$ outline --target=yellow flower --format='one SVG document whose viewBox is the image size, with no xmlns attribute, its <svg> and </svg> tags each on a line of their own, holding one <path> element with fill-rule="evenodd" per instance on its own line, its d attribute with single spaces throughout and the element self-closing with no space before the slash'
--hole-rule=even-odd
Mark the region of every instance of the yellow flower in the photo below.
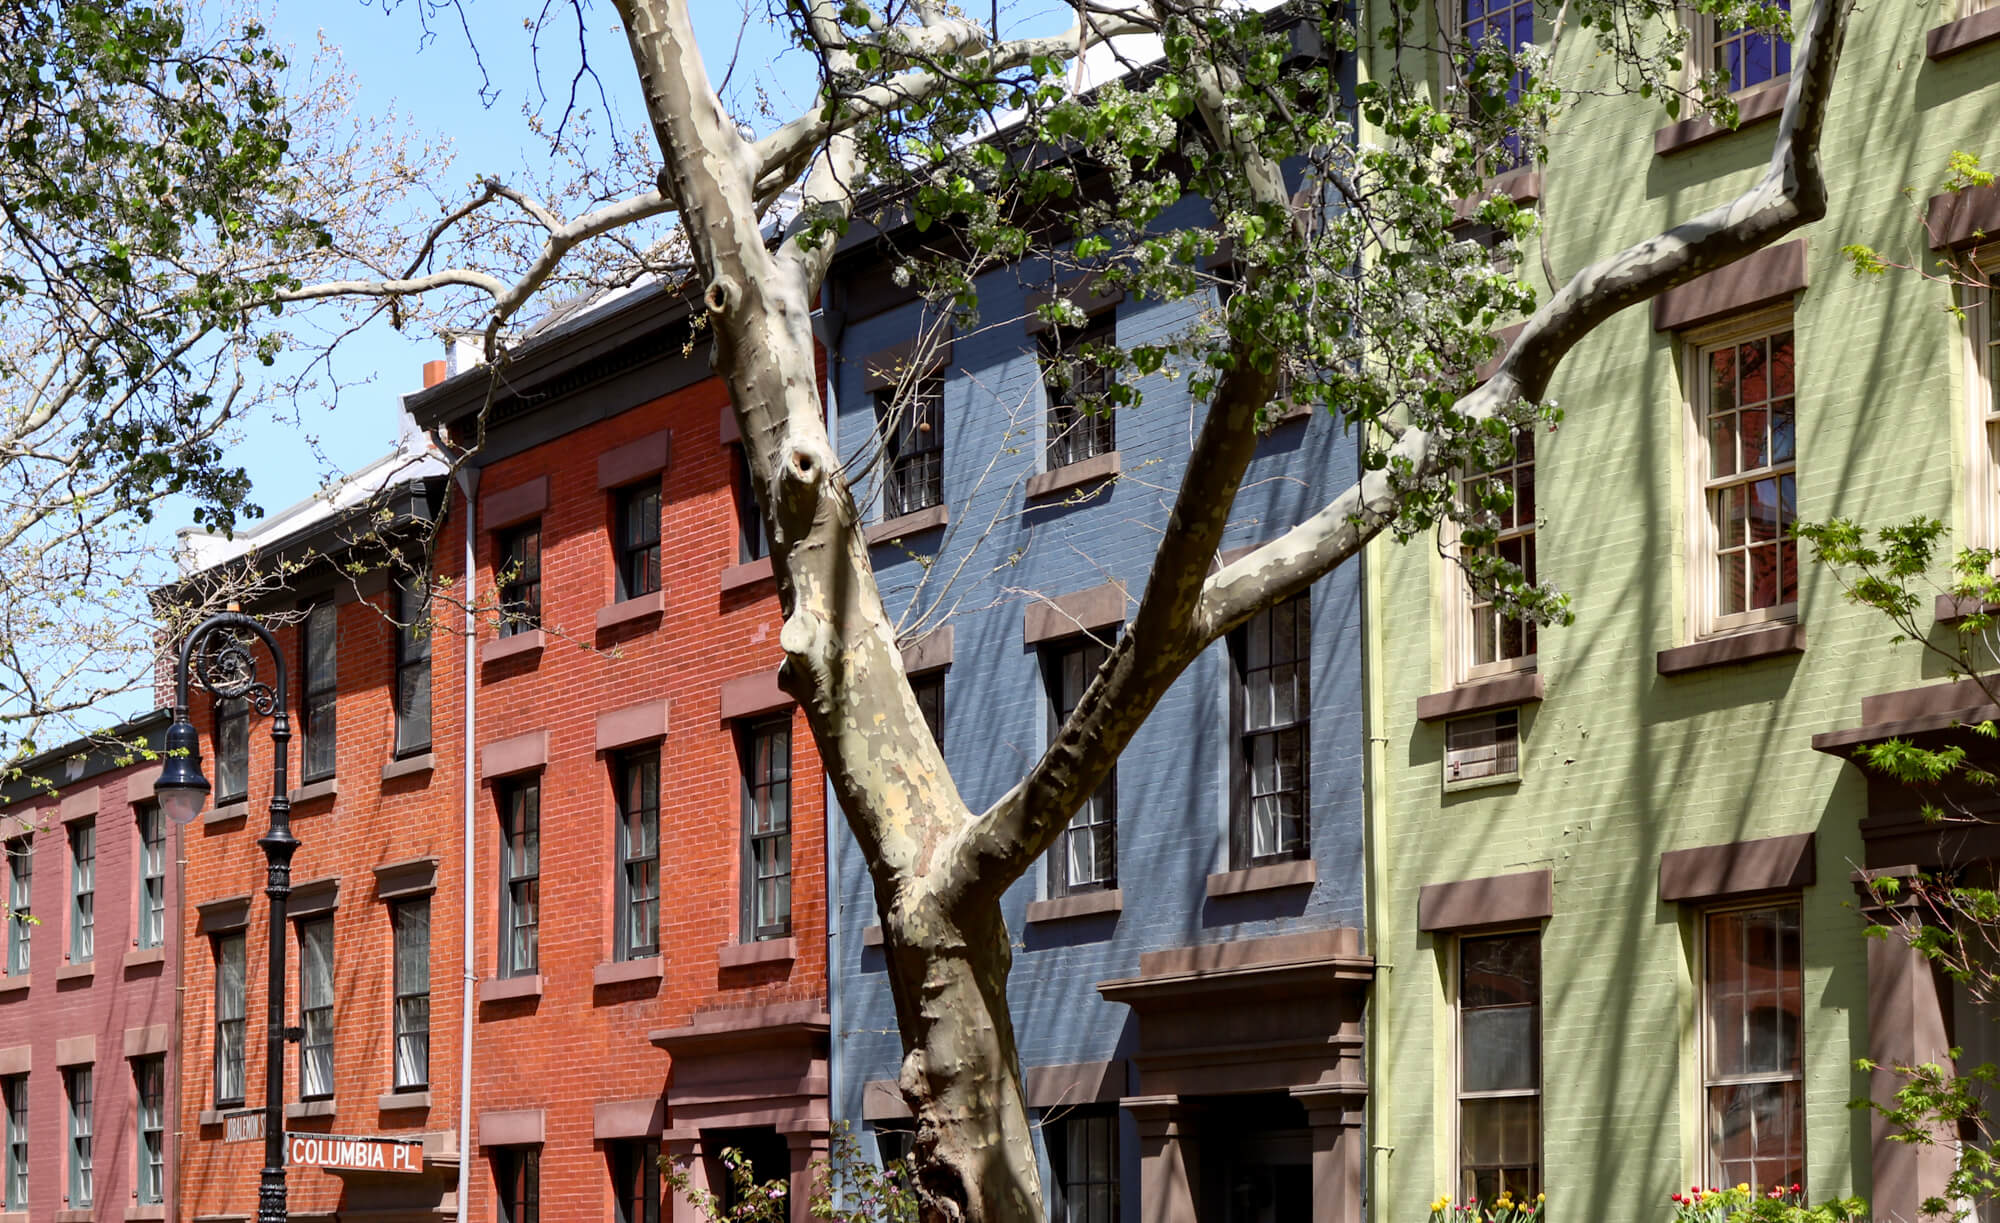
<svg viewBox="0 0 2000 1223">
<path fill-rule="evenodd" d="M 1749 1191 L 1749 1185 L 1746 1183 L 1738 1183 L 1740 1184 L 1736 1187 L 1739 1192 L 1748 1193 Z"/>
<path fill-rule="evenodd" d="M 1546 1195 L 1543 1193 L 1538 1193 L 1536 1199 L 1537 1204 L 1545 1203 L 1546 1199 Z"/>
</svg>

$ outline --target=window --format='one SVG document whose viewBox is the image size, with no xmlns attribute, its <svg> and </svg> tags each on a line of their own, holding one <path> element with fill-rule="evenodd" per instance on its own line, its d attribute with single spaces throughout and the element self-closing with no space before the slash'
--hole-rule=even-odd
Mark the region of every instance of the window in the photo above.
<svg viewBox="0 0 2000 1223">
<path fill-rule="evenodd" d="M 1728 92 L 1735 93 L 1782 80 L 1791 70 L 1791 43 L 1775 32 L 1742 28 L 1724 31 L 1717 28 L 1712 18 L 1699 17 L 1697 62 L 1726 77 Z M 1787 13 L 1791 11 L 1790 0 L 1776 0 L 1777 7 Z"/>
<path fill-rule="evenodd" d="M 94 820 L 71 825 L 69 832 L 71 855 L 71 894 L 69 944 L 69 958 L 72 963 L 90 962 L 94 956 L 94 906 L 95 834 Z"/>
<path fill-rule="evenodd" d="M 1261 612 L 1233 635 L 1232 652 L 1236 666 L 1236 750 L 1231 828 L 1231 859 L 1235 869 L 1309 856 L 1308 738 L 1309 734 L 1309 596 L 1298 595 Z"/>
<path fill-rule="evenodd" d="M 1077 811 L 1049 854 L 1048 892 L 1051 897 L 1116 887 L 1116 792 L 1115 769 Z M 1087 637 L 1077 637 L 1044 649 L 1042 661 L 1049 702 L 1049 738 L 1052 743 L 1108 655 L 1107 646 Z"/>
<path fill-rule="evenodd" d="M 165 1062 L 164 1055 L 136 1058 L 132 1061 L 137 1101 L 136 1198 L 139 1205 L 160 1205 L 164 1199 L 164 1096 Z"/>
<path fill-rule="evenodd" d="M 218 806 L 245 800 L 248 793 L 249 752 L 248 732 L 249 706 L 244 697 L 218 699 L 214 706 L 216 767 L 215 800 Z"/>
<path fill-rule="evenodd" d="M 1062 1110 L 1044 1126 L 1055 1192 L 1051 1217 L 1059 1223 L 1116 1223 L 1119 1217 L 1119 1170 L 1118 1117 L 1115 1110 L 1075 1108 Z"/>
<path fill-rule="evenodd" d="M 28 1208 L 29 1158 L 28 1076 L 14 1075 L 0 1080 L 0 1103 L 4 1104 L 6 1116 L 6 1163 L 4 1185 L 4 1207 L 9 1211 L 24 1211 Z"/>
<path fill-rule="evenodd" d="M 655 1141 L 623 1141 L 609 1144 L 609 1156 L 616 1200 L 615 1223 L 659 1223 L 663 1215 L 659 1161 L 660 1145 Z"/>
<path fill-rule="evenodd" d="M 941 669 L 910 678 L 911 687 L 921 714 L 941 752 L 943 746 L 945 671 Z"/>
<path fill-rule="evenodd" d="M 907 1170 L 914 1143 L 914 1123 L 910 1121 L 899 1121 L 892 1120 L 875 1122 L 872 1126 L 875 1137 L 879 1166 L 886 1170 L 900 1162 Z"/>
<path fill-rule="evenodd" d="M 2000 291 L 2000 267 L 1987 267 L 1975 273 L 1984 282 L 1965 291 L 1962 301 L 1967 330 L 1967 400 L 1970 410 L 1969 466 L 1966 481 L 1970 518 L 1966 534 L 1968 545 L 1992 548 L 2000 545 L 2000 304 L 1995 300 Z"/>
<path fill-rule="evenodd" d="M 661 487 L 656 476 L 643 483 L 620 490 L 616 495 L 617 543 L 617 595 L 621 602 L 660 590 L 661 550 Z"/>
<path fill-rule="evenodd" d="M 1041 334 L 1040 351 L 1047 405 L 1046 467 L 1051 471 L 1116 449 L 1114 419 L 1111 406 L 1102 399 L 1112 387 L 1111 370 L 1085 353 L 1085 348 L 1110 347 L 1115 341 L 1115 312 L 1107 310 L 1096 315 L 1082 329 L 1051 329 Z"/>
<path fill-rule="evenodd" d="M 1459 34 L 1467 57 L 1460 71 L 1470 79 L 1476 72 L 1472 59 L 1481 47 L 1488 47 L 1512 59 L 1535 40 L 1535 14 L 1533 0 L 1460 0 L 1458 15 Z M 1501 173 L 1525 164 L 1519 132 L 1509 132 L 1497 157 L 1499 163 L 1488 167 L 1491 173 Z M 1509 105 L 1518 104 L 1526 82 L 1526 69 L 1522 68 L 1511 75 L 1504 98 Z"/>
<path fill-rule="evenodd" d="M 87 1065 L 64 1068 L 63 1074 L 68 1107 L 68 1132 L 67 1155 L 68 1177 L 68 1202 L 71 1209 L 89 1208 L 93 1203 L 92 1129 L 92 1068 Z"/>
<path fill-rule="evenodd" d="M 739 733 L 743 783 L 743 809 L 746 894 L 744 898 L 744 935 L 746 942 L 789 937 L 791 931 L 790 774 L 791 752 L 791 721 L 789 715 L 749 725 Z"/>
<path fill-rule="evenodd" d="M 1519 774 L 1519 709 L 1514 708 L 1447 721 L 1445 730 L 1444 782 L 1447 788 L 1459 783 L 1473 783 L 1516 778 Z"/>
<path fill-rule="evenodd" d="M 390 907 L 395 952 L 394 975 L 394 1086 L 396 1090 L 422 1089 L 428 1085 L 430 994 L 430 912 L 427 898 L 397 902 Z"/>
<path fill-rule="evenodd" d="M 659 954 L 659 750 L 653 748 L 621 754 L 616 765 L 618 792 L 618 850 L 620 870 L 617 882 L 617 909 L 619 916 L 616 953 L 620 960 Z"/>
<path fill-rule="evenodd" d="M 161 947 L 164 938 L 165 838 L 165 822 L 157 803 L 146 803 L 135 808 L 139 842 L 139 909 L 136 922 L 135 945 L 141 948 Z"/>
<path fill-rule="evenodd" d="M 1696 590 L 1697 636 L 1796 615 L 1798 551 L 1790 533 L 1796 519 L 1794 369 L 1794 337 L 1787 323 L 1783 328 L 1760 327 L 1752 333 L 1698 346 L 1699 461 L 1691 465 L 1701 474 L 1705 529 L 1691 533 L 1700 552 L 1691 568 L 1691 587 Z"/>
<path fill-rule="evenodd" d="M 214 1089 L 215 1103 L 218 1107 L 240 1105 L 244 1098 L 244 1051 L 246 987 L 245 936 L 242 931 L 214 937 L 216 967 L 215 982 Z"/>
<path fill-rule="evenodd" d="M 541 528 L 539 520 L 500 533 L 497 542 L 497 576 L 500 618 L 499 635 L 503 637 L 539 628 L 541 607 Z"/>
<path fill-rule="evenodd" d="M 1492 591 L 1477 591 L 1461 569 L 1453 584 L 1461 601 L 1451 621 L 1454 681 L 1471 681 L 1535 666 L 1538 632 L 1533 621 L 1506 615 L 1495 605 Z M 1513 458 L 1463 482 L 1462 502 L 1470 508 L 1478 507 L 1483 493 L 1505 489 L 1512 494 L 1512 504 L 1506 510 L 1493 510 L 1497 539 L 1481 550 L 1517 567 L 1526 583 L 1536 583 L 1536 532 L 1535 433 L 1531 427 L 1515 431 Z"/>
<path fill-rule="evenodd" d="M 300 999 L 302 1030 L 299 1053 L 301 1094 L 302 1099 L 324 1099 L 334 1095 L 333 1058 L 333 918 L 329 916 L 297 923 L 300 952 Z"/>
<path fill-rule="evenodd" d="M 20 837 L 5 843 L 8 874 L 8 919 L 6 973 L 11 976 L 26 975 L 30 970 L 31 933 L 33 928 L 32 902 L 33 841 L 31 837 Z"/>
<path fill-rule="evenodd" d="M 503 1147 L 496 1150 L 494 1163 L 499 1209 L 499 1223 L 539 1223 L 539 1147 Z"/>
<path fill-rule="evenodd" d="M 902 397 L 894 387 L 875 392 L 875 408 L 884 450 L 884 517 L 892 518 L 942 504 L 942 405 L 944 380 L 940 371 L 917 377 Z"/>
<path fill-rule="evenodd" d="M 1486 1203 L 1508 1190 L 1518 1200 L 1531 1200 L 1540 1190 L 1540 941 L 1538 932 L 1460 938 L 1458 984 L 1458 1108 L 1461 1193 Z"/>
<path fill-rule="evenodd" d="M 734 470 L 732 488 L 738 531 L 738 563 L 747 563 L 765 558 L 769 552 L 763 521 L 755 494 L 755 483 L 744 445 L 739 443 L 733 445 Z"/>
<path fill-rule="evenodd" d="M 1709 1179 L 1718 1184 L 1750 1183 L 1754 1188 L 1805 1182 L 1802 1064 L 1803 986 L 1801 976 L 1800 910 L 1796 901 L 1753 908 L 1712 912 L 1704 915 L 1703 978 L 1703 1057 Z"/>
<path fill-rule="evenodd" d="M 534 974 L 538 967 L 539 861 L 539 782 L 535 778 L 509 784 L 502 789 L 503 837 L 501 871 L 502 893 L 500 976 L 505 977 Z"/>
<path fill-rule="evenodd" d="M 302 779 L 308 782 L 321 780 L 334 775 L 336 767 L 337 608 L 331 604 L 322 604 L 311 609 L 305 619 L 302 632 L 304 664 Z"/>
<path fill-rule="evenodd" d="M 395 653 L 396 681 L 395 702 L 396 734 L 395 751 L 398 757 L 425 752 L 432 746 L 432 689 L 431 642 L 427 586 L 420 577 L 401 578 L 396 587 Z"/>
</svg>

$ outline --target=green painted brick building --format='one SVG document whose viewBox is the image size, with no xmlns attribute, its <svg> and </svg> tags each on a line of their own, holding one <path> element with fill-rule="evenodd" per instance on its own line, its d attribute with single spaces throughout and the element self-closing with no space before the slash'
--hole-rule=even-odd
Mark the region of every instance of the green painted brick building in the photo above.
<svg viewBox="0 0 2000 1223">
<path fill-rule="evenodd" d="M 1572 596 L 1577 623 L 1531 635 L 1472 606 L 1458 570 L 1427 544 L 1378 540 L 1367 560 L 1371 658 L 1370 949 L 1379 961 L 1371 1014 L 1370 1208 L 1380 1221 L 1422 1219 L 1438 1195 L 1546 1192 L 1554 1223 L 1667 1219 L 1670 1193 L 1694 1184 L 1802 1182 L 1810 1196 L 1870 1195 L 1879 1218 L 1910 1217 L 1949 1167 L 1948 1153 L 1883 1143 L 1849 1102 L 1872 1088 L 1855 1059 L 1933 1057 L 1968 1035 L 1966 1009 L 1899 945 L 1865 939 L 1854 873 L 1994 854 L 1913 824 L 1906 805 L 1840 753 L 1898 730 L 1948 736 L 1953 711 L 1977 703 L 1952 687 L 1781 538 L 1786 521 L 1847 516 L 1875 526 L 1927 513 L 1952 523 L 1954 544 L 1998 543 L 1993 312 L 1975 295 L 1906 272 L 1857 280 L 1839 248 L 1855 242 L 1928 266 L 1926 215 L 1943 243 L 2000 225 L 2000 196 L 1989 190 L 1930 205 L 1949 152 L 1964 149 L 2000 165 L 2000 11 L 1955 3 L 1867 5 L 1854 14 L 1824 145 L 1830 213 L 1786 243 L 1612 320 L 1570 354 L 1551 389 L 1565 419 L 1538 429 L 1514 478 L 1522 514 L 1501 545 Z M 1767 48 L 1737 47 L 1745 123 L 1733 133 L 1666 121 L 1658 105 L 1635 97 L 1589 98 L 1560 121 L 1548 165 L 1500 184 L 1543 203 L 1548 262 L 1559 276 L 1744 190 L 1769 162 L 1785 62 Z"/>
</svg>

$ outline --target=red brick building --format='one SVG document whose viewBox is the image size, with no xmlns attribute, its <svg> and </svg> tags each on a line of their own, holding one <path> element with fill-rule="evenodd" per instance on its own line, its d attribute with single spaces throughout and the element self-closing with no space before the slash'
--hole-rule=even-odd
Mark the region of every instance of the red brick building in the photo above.
<svg viewBox="0 0 2000 1223">
<path fill-rule="evenodd" d="M 779 604 L 744 485 L 724 386 L 709 374 L 705 344 L 691 350 L 686 301 L 655 286 L 569 319 L 518 348 L 502 382 L 474 368 L 410 399 L 418 423 L 465 441 L 483 426 L 471 503 L 456 489 L 440 557 L 459 557 L 469 524 L 478 571 L 471 590 L 497 593 L 498 610 L 478 627 L 474 741 L 480 774 L 473 902 L 478 1000 L 471 1058 L 477 1159 L 468 1220 L 690 1219 L 686 1205 L 662 1211 L 656 1154 L 690 1156 L 697 1179 L 723 1184 L 714 1156 L 726 1145 L 747 1151 L 761 1177 L 791 1177 L 794 1218 L 803 1218 L 810 1164 L 827 1146 L 824 783 L 804 720 L 777 686 Z"/>
<path fill-rule="evenodd" d="M 174 970 L 180 895 L 174 878 L 180 838 L 151 801 L 159 764 L 145 762 L 145 752 L 83 740 L 40 754 L 0 791 L 0 877 L 8 915 L 0 942 L 0 1219 L 10 1223 L 56 1223 L 173 1218 L 175 1147 L 171 1114 L 175 1061 Z M 157 748 L 168 719 L 162 710 L 115 729 L 106 739 Z"/>
<path fill-rule="evenodd" d="M 411 1172 L 291 1170 L 287 1182 L 291 1219 L 439 1219 L 453 1216 L 459 1177 L 463 790 L 459 689 L 452 681 L 451 614 L 439 601 L 434 674 L 431 638 L 403 627 L 424 617 L 420 588 L 401 578 L 391 556 L 417 546 L 442 502 L 442 464 L 414 448 L 390 456 L 233 541 L 191 538 L 193 563 L 210 571 L 251 560 L 280 587 L 243 608 L 274 628 L 289 668 L 292 730 L 289 775 L 295 854 L 288 917 L 287 1024 L 302 1028 L 302 1039 L 285 1047 L 284 1123 L 287 1133 L 390 1137 L 419 1143 Z M 214 787 L 210 806 L 187 833 L 179 1131 L 185 1134 L 178 1218 L 235 1223 L 253 1219 L 264 1148 L 254 1115 L 264 1105 L 268 922 L 265 857 L 256 842 L 267 826 L 273 762 L 269 719 L 239 705 L 220 704 L 196 689 L 190 704 L 203 739 L 201 768 Z M 260 677 L 271 679 L 271 659 L 258 652 Z"/>
</svg>

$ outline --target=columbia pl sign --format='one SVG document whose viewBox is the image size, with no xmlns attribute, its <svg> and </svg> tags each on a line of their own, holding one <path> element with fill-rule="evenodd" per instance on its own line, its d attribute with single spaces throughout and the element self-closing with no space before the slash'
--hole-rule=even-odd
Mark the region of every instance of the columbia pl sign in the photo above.
<svg viewBox="0 0 2000 1223">
<path fill-rule="evenodd" d="M 379 1137 L 334 1135 L 314 1133 L 285 1132 L 286 1165 L 290 1167 L 316 1167 L 327 1170 L 418 1174 L 423 1171 L 422 1142 Z"/>
</svg>

